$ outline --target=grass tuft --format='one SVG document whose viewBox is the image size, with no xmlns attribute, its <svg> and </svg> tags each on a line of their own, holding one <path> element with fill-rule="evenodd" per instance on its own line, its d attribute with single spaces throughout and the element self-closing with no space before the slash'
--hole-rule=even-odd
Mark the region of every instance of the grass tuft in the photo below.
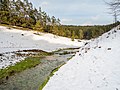
<svg viewBox="0 0 120 90">
<path fill-rule="evenodd" d="M 29 57 L 24 60 L 15 64 L 14 66 L 10 66 L 10 67 L 4 69 L 0 69 L 0 79 L 4 78 L 8 78 L 9 76 L 14 75 L 14 74 L 22 71 L 26 69 L 28 69 L 34 67 L 39 64 L 40 64 L 40 58 L 38 57 Z"/>
</svg>

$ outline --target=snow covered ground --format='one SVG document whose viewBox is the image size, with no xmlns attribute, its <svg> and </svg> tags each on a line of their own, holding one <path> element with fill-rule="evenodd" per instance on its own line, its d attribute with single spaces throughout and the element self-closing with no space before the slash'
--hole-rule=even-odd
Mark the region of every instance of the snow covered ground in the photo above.
<svg viewBox="0 0 120 90">
<path fill-rule="evenodd" d="M 7 53 L 1 54 L 0 57 L 0 69 L 2 69 L 8 67 L 10 65 L 14 65 L 18 62 L 19 62 L 25 59 L 25 56 L 19 56 L 17 55 L 13 52 L 9 52 Z"/>
<path fill-rule="evenodd" d="M 57 49 L 62 48 L 77 47 L 83 45 L 83 42 L 78 42 L 77 40 L 73 41 L 71 41 L 71 39 L 64 37 L 56 36 L 52 34 L 48 34 L 40 33 L 33 31 L 26 31 L 14 29 L 9 29 L 5 27 L 1 26 L 0 27 L 0 53 L 15 51 L 29 49 L 38 49 L 46 51 L 52 51 Z M 40 35 L 35 35 L 38 34 Z"/>
<path fill-rule="evenodd" d="M 56 36 L 52 34 L 39 33 L 34 31 L 27 31 L 19 30 L 11 28 L 12 29 L 2 26 L 0 26 L 0 69 L 3 68 L 5 68 L 10 65 L 14 65 L 17 62 L 21 62 L 19 61 L 24 60 L 25 57 L 20 57 L 16 56 L 14 52 L 16 51 L 23 50 L 37 49 L 50 52 L 61 48 L 66 48 L 79 47 L 85 43 L 84 41 L 82 42 L 78 42 L 77 40 L 73 41 L 75 42 L 71 41 L 71 39 L 63 37 L 57 36 Z"/>
<path fill-rule="evenodd" d="M 114 29 L 104 34 L 98 38 L 91 40 L 91 42 L 86 44 L 84 47 L 80 48 L 79 54 L 78 52 L 75 57 L 74 57 L 66 64 L 60 68 L 58 72 L 55 73 L 53 77 L 51 77 L 49 81 L 43 90 L 120 90 L 120 30 L 116 30 Z"/>
</svg>

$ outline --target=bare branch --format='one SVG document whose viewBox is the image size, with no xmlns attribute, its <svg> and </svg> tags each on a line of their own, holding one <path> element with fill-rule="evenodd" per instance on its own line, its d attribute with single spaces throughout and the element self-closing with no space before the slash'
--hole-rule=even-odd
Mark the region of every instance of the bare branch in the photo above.
<svg viewBox="0 0 120 90">
<path fill-rule="evenodd" d="M 107 2 L 104 0 L 104 2 L 110 7 L 108 8 L 112 11 L 108 14 L 112 14 L 110 15 L 114 16 L 115 22 L 117 22 L 117 17 L 120 16 L 120 0 L 112 0 L 111 2 Z"/>
</svg>

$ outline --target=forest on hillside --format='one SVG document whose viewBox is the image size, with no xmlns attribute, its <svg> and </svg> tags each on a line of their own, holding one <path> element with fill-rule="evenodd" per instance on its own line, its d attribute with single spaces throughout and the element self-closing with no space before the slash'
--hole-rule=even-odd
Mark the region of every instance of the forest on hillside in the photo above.
<svg viewBox="0 0 120 90">
<path fill-rule="evenodd" d="M 67 37 L 71 38 L 73 41 L 76 37 L 76 39 L 88 39 L 95 38 L 110 30 L 112 28 L 120 24 L 120 22 L 114 23 L 115 24 L 105 25 L 100 25 L 88 26 L 84 26 L 66 25 L 62 25 L 59 18 L 55 18 L 55 16 L 50 17 L 44 10 L 43 12 L 40 6 L 39 9 L 35 8 L 33 8 L 33 4 L 27 0 L 0 0 L 0 24 L 5 24 L 15 26 L 26 28 L 27 28 L 38 31 L 43 32 L 52 33 L 56 35 Z"/>
</svg>

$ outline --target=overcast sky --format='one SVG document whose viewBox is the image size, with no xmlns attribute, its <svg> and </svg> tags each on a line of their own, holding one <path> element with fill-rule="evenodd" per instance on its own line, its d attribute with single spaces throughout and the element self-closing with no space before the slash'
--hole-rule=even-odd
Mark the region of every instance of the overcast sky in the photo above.
<svg viewBox="0 0 120 90">
<path fill-rule="evenodd" d="M 98 24 L 108 24 L 113 22 L 113 17 L 107 13 L 109 12 L 108 7 L 105 3 L 104 0 L 28 0 L 33 3 L 33 4 L 37 9 L 40 5 L 41 6 L 43 11 L 47 12 L 47 14 L 51 15 L 49 16 L 54 16 L 58 18 L 60 18 L 62 24 L 73 25 L 89 25 L 93 24 L 91 25 Z M 110 0 L 105 0 L 108 1 L 112 1 Z"/>
</svg>

